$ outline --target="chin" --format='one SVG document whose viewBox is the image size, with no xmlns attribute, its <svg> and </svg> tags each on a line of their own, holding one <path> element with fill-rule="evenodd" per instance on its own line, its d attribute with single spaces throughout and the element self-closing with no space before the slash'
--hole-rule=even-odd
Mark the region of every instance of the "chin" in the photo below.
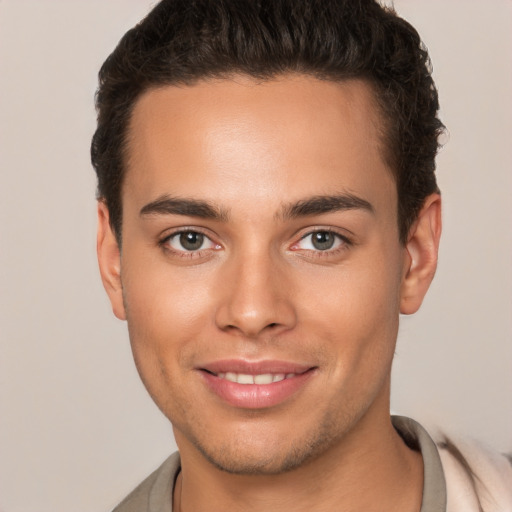
<svg viewBox="0 0 512 512">
<path fill-rule="evenodd" d="M 290 432 L 281 438 L 270 439 L 266 436 L 255 439 L 255 436 L 231 437 L 228 443 L 213 444 L 210 439 L 208 443 L 201 443 L 196 439 L 189 439 L 195 448 L 208 461 L 219 470 L 232 474 L 243 475 L 277 475 L 289 472 L 301 467 L 319 457 L 333 446 L 338 440 L 338 436 L 328 429 L 317 428 L 314 432 L 295 433 L 294 439 L 290 439 Z"/>
<path fill-rule="evenodd" d="M 283 456 L 283 454 L 269 453 L 249 454 L 237 451 L 231 451 L 228 453 L 210 453 L 205 451 L 198 447 L 198 448 L 206 459 L 219 470 L 232 474 L 241 475 L 276 475 L 285 473 L 293 470 L 303 465 L 310 455 L 301 451 L 294 451 Z"/>
</svg>

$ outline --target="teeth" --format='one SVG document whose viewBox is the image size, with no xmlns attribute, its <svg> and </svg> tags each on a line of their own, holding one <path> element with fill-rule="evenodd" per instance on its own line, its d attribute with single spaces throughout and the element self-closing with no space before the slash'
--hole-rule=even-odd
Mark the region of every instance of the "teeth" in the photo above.
<svg viewBox="0 0 512 512">
<path fill-rule="evenodd" d="M 240 384 L 254 384 L 254 377 L 253 375 L 243 374 L 238 374 L 237 382 Z"/>
<path fill-rule="evenodd" d="M 218 373 L 217 377 L 233 382 L 241 384 L 254 384 L 265 385 L 291 378 L 295 377 L 295 373 L 290 373 L 286 374 L 282 373 L 274 374 L 262 374 L 254 375 L 230 372 L 224 373 Z"/>
<path fill-rule="evenodd" d="M 260 374 L 262 375 L 258 375 L 254 376 L 254 383 L 257 384 L 269 384 L 273 382 L 273 378 L 272 374 Z"/>
</svg>

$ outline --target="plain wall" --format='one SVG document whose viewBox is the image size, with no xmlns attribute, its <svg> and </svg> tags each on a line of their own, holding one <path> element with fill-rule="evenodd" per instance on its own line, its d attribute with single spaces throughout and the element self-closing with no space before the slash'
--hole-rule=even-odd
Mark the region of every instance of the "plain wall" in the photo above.
<svg viewBox="0 0 512 512">
<path fill-rule="evenodd" d="M 0 512 L 83 512 L 109 510 L 175 448 L 170 427 L 140 384 L 131 357 L 125 325 L 112 315 L 99 278 L 95 256 L 95 177 L 89 161 L 89 146 L 95 123 L 93 104 L 97 70 L 123 33 L 147 12 L 152 2 L 145 0 L 0 0 Z M 479 438 L 497 449 L 512 451 L 512 119 L 512 3 L 508 0 L 478 1 L 396 0 L 396 9 L 417 27 L 431 53 L 442 105 L 441 117 L 449 129 L 449 139 L 438 160 L 438 176 L 444 199 L 444 229 L 438 274 L 421 311 L 412 318 L 403 318 L 393 376 L 392 410 L 463 435 Z"/>
</svg>

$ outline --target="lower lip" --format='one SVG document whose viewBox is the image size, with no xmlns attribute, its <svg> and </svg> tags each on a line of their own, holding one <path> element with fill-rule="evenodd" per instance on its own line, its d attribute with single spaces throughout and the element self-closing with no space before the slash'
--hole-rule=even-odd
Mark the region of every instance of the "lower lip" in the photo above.
<svg viewBox="0 0 512 512">
<path fill-rule="evenodd" d="M 202 376 L 210 389 L 227 403 L 235 407 L 249 409 L 259 409 L 271 407 L 278 405 L 284 402 L 302 388 L 313 373 L 313 368 L 294 377 L 285 379 L 281 381 L 265 385 L 251 384 L 241 384 L 223 379 L 205 371 L 201 371 Z"/>
</svg>

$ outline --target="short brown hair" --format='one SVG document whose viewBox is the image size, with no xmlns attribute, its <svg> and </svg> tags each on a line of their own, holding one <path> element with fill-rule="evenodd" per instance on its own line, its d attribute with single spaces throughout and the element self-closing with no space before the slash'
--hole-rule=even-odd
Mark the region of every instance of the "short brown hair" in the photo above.
<svg viewBox="0 0 512 512">
<path fill-rule="evenodd" d="M 358 78 L 366 80 L 373 86 L 384 123 L 384 156 L 396 179 L 398 196 L 398 216 L 400 240 L 405 244 L 411 226 L 428 195 L 438 190 L 434 173 L 439 134 L 444 128 L 438 117 L 438 96 L 432 77 L 428 54 L 416 30 L 389 8 L 383 7 L 373 0 L 163 0 L 135 27 L 126 33 L 100 70 L 96 103 L 98 123 L 91 145 L 92 162 L 98 177 L 98 199 L 103 200 L 109 209 L 112 228 L 121 242 L 122 213 L 121 194 L 129 122 L 134 105 L 144 90 L 163 85 L 189 85 L 201 79 L 226 77 L 236 73 L 266 80 L 288 73 L 299 73 L 334 81 Z"/>
</svg>

